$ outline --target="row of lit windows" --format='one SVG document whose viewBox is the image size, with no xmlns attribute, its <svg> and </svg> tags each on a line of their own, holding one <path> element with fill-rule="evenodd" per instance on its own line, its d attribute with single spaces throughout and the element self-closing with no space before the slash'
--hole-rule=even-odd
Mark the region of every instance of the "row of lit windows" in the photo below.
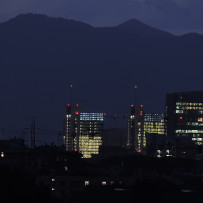
<svg viewBox="0 0 203 203">
<path fill-rule="evenodd" d="M 201 142 L 195 142 L 196 145 L 203 145 L 203 143 Z"/>
<path fill-rule="evenodd" d="M 180 106 L 182 107 L 177 106 L 176 109 L 179 110 L 203 110 L 203 109 L 202 105 L 201 107 L 187 106 Z"/>
<path fill-rule="evenodd" d="M 85 125 L 84 127 L 80 127 L 80 129 L 85 131 L 89 129 L 94 130 L 101 130 L 103 128 L 101 127 L 94 127 L 88 126 L 86 127 Z"/>
<path fill-rule="evenodd" d="M 85 146 L 80 146 L 80 153 L 81 151 L 83 155 L 83 152 L 87 152 L 92 153 L 99 152 L 99 147 L 100 145 L 95 146 L 97 145 L 94 146 L 96 147 L 91 147 L 87 146 L 89 147 Z"/>
<path fill-rule="evenodd" d="M 163 124 L 144 124 L 144 128 L 150 128 L 148 129 L 152 128 L 159 129 L 164 129 L 165 125 Z"/>
<path fill-rule="evenodd" d="M 103 116 L 103 113 L 82 113 L 79 115 L 86 116 Z"/>
<path fill-rule="evenodd" d="M 83 142 L 80 142 L 79 147 L 80 145 L 80 150 L 84 149 L 88 150 L 93 149 L 98 149 L 100 145 L 102 142 L 100 142 L 90 143 L 92 144 L 88 143 L 88 144 Z"/>
<path fill-rule="evenodd" d="M 145 125 L 164 125 L 166 123 L 164 122 L 156 122 L 150 121 L 152 122 L 144 122 Z"/>
<path fill-rule="evenodd" d="M 144 126 L 144 131 L 153 131 L 151 130 L 156 131 L 164 131 L 164 125 L 163 127 L 157 126 Z"/>
<path fill-rule="evenodd" d="M 176 106 L 203 106 L 203 103 L 194 103 L 180 102 L 176 102 Z"/>
<path fill-rule="evenodd" d="M 98 121 L 86 120 L 88 121 L 83 120 L 81 122 L 80 120 L 80 125 L 88 126 L 89 125 L 103 125 L 103 122 L 102 121 Z"/>
<path fill-rule="evenodd" d="M 203 141 L 203 138 L 192 138 L 193 141 Z"/>
<path fill-rule="evenodd" d="M 162 122 L 162 121 L 164 117 L 164 115 L 162 114 L 145 114 L 144 119 L 144 121 L 148 122 L 152 121 L 153 122 Z"/>
<path fill-rule="evenodd" d="M 93 142 L 93 144 L 96 143 L 100 143 L 103 141 L 101 140 L 91 140 L 93 139 L 85 140 L 84 139 L 79 141 L 81 142 L 79 143 L 83 143 L 83 145 L 92 145 Z M 91 144 L 91 142 L 92 142 L 92 143 Z"/>
<path fill-rule="evenodd" d="M 193 133 L 203 133 L 203 130 L 183 130 L 179 129 L 175 131 L 177 132 L 175 133 L 190 133 L 188 134 Z"/>
<path fill-rule="evenodd" d="M 90 138 L 95 140 L 100 139 L 102 139 L 102 137 L 98 136 L 90 137 L 92 136 L 82 136 L 81 134 L 80 139 L 80 140 L 84 140 L 82 139 L 86 140 L 90 139 Z"/>
<path fill-rule="evenodd" d="M 81 113 L 80 116 L 80 120 L 92 120 L 95 121 L 93 120 L 99 121 L 103 121 L 103 113 Z"/>
<path fill-rule="evenodd" d="M 103 127 L 103 125 L 97 125 L 99 124 L 95 125 L 97 124 L 93 125 L 95 124 L 91 125 L 93 124 L 84 125 L 80 124 L 80 128 L 84 128 L 82 129 L 89 128 L 98 128 L 98 129 Z"/>
<path fill-rule="evenodd" d="M 101 140 L 99 140 L 95 141 L 95 140 L 92 142 L 91 143 L 89 139 L 88 143 L 87 141 L 81 141 L 79 142 L 81 146 L 83 145 L 94 146 L 98 144 L 99 143 L 101 143 Z"/>
<path fill-rule="evenodd" d="M 153 133 L 160 134 L 164 134 L 165 132 L 165 130 L 161 130 L 153 129 L 151 130 L 146 130 L 147 133 Z"/>
</svg>

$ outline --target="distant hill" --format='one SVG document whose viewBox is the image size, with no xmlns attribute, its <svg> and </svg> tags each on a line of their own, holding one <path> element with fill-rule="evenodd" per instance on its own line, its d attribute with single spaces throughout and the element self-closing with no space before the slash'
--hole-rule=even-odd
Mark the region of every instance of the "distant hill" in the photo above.
<svg viewBox="0 0 203 203">
<path fill-rule="evenodd" d="M 23 14 L 19 15 L 12 19 L 11 19 L 5 23 L 2 23 L 1 26 L 12 26 L 13 28 L 18 27 L 18 28 L 21 27 L 21 28 L 26 26 L 31 27 L 37 26 L 38 28 L 45 29 L 51 28 L 54 29 L 60 29 L 65 28 L 71 30 L 76 30 L 81 32 L 93 30 L 93 27 L 85 23 L 80 22 L 73 20 L 69 20 L 61 18 L 57 18 L 49 17 L 45 15 L 41 14 L 34 14 L 30 13 L 28 14 Z"/>
<path fill-rule="evenodd" d="M 62 128 L 65 104 L 70 100 L 70 92 L 67 86 L 72 82 L 75 88 L 72 94 L 72 102 L 81 104 L 82 111 L 95 112 L 104 112 L 123 115 L 129 112 L 129 105 L 134 102 L 133 87 L 135 83 L 139 86 L 136 97 L 137 103 L 146 105 L 146 112 L 164 112 L 165 92 L 192 90 L 201 90 L 203 59 L 203 36 L 194 33 L 181 36 L 175 36 L 167 32 L 153 28 L 134 19 L 113 27 L 96 28 L 82 22 L 36 14 L 22 14 L 0 25 L 0 91 L 1 95 L 0 106 L 0 126 L 24 126 L 25 121 L 29 123 L 29 119 L 24 119 L 34 115 L 38 115 L 42 124 L 48 128 Z M 125 127 L 127 121 L 119 120 L 115 122 L 111 121 L 114 125 Z"/>
<path fill-rule="evenodd" d="M 167 32 L 156 29 L 141 22 L 135 19 L 132 19 L 128 21 L 118 25 L 117 28 L 127 31 L 127 32 L 136 34 L 140 36 L 153 38 L 154 37 L 160 38 L 161 37 L 172 37 L 173 35 Z"/>
</svg>

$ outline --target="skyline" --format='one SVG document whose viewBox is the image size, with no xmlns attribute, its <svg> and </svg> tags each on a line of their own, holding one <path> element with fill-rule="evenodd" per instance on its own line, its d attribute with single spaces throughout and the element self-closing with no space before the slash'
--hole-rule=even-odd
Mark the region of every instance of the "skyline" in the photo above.
<svg viewBox="0 0 203 203">
<path fill-rule="evenodd" d="M 136 26 L 140 27 L 144 26 L 141 22 L 133 21 L 132 25 L 128 26 L 133 35 L 129 35 L 127 30 L 121 34 L 119 28 L 115 27 L 113 33 L 111 27 L 104 30 L 94 28 L 84 23 L 73 21 L 57 19 L 41 15 L 29 15 L 21 15 L 9 22 L 0 25 L 1 45 L 0 49 L 1 57 L 0 65 L 1 69 L 0 82 L 1 101 L 0 110 L 0 128 L 23 128 L 30 125 L 30 120 L 26 118 L 38 117 L 40 122 L 38 126 L 48 129 L 52 129 L 61 130 L 64 117 L 65 107 L 69 100 L 69 92 L 67 86 L 71 82 L 74 87 L 73 97 L 75 102 L 80 104 L 85 112 L 102 112 L 112 114 L 124 115 L 128 112 L 128 108 L 133 102 L 134 96 L 133 89 L 134 85 L 138 85 L 137 93 L 136 97 L 138 104 L 142 104 L 146 107 L 146 111 L 150 113 L 163 113 L 164 109 L 165 94 L 169 92 L 177 92 L 184 91 L 201 90 L 202 54 L 202 36 L 191 35 L 179 37 L 172 36 L 169 41 L 167 36 L 163 38 L 145 38 L 146 31 L 142 31 L 139 37 L 134 33 Z M 148 27 L 147 34 L 154 33 L 154 28 Z M 160 29 L 158 35 L 163 33 Z M 51 29 L 56 26 L 59 29 Z"/>
<path fill-rule="evenodd" d="M 177 201 L 186 203 L 201 200 L 203 185 L 203 89 L 202 81 L 203 69 L 203 0 L 0 0 L 0 165 L 2 199 L 6 202 L 16 201 L 37 203 L 42 202 L 60 203 L 109 202 L 121 203 L 148 202 L 165 203 Z"/>
</svg>

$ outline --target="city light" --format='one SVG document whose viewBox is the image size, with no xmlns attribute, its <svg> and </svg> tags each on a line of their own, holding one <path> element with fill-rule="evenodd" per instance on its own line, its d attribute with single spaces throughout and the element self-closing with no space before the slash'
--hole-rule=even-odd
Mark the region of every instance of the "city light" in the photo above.
<svg viewBox="0 0 203 203">
<path fill-rule="evenodd" d="M 1 152 L 1 157 L 4 158 L 5 156 L 4 152 Z"/>
</svg>

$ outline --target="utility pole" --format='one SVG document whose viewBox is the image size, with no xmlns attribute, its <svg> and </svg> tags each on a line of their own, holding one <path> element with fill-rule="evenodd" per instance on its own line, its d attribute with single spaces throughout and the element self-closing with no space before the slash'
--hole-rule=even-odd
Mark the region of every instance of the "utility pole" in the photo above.
<svg viewBox="0 0 203 203">
<path fill-rule="evenodd" d="M 31 144 L 31 148 L 35 148 L 35 117 L 32 117 L 31 128 L 31 139 L 30 137 Z"/>
</svg>

